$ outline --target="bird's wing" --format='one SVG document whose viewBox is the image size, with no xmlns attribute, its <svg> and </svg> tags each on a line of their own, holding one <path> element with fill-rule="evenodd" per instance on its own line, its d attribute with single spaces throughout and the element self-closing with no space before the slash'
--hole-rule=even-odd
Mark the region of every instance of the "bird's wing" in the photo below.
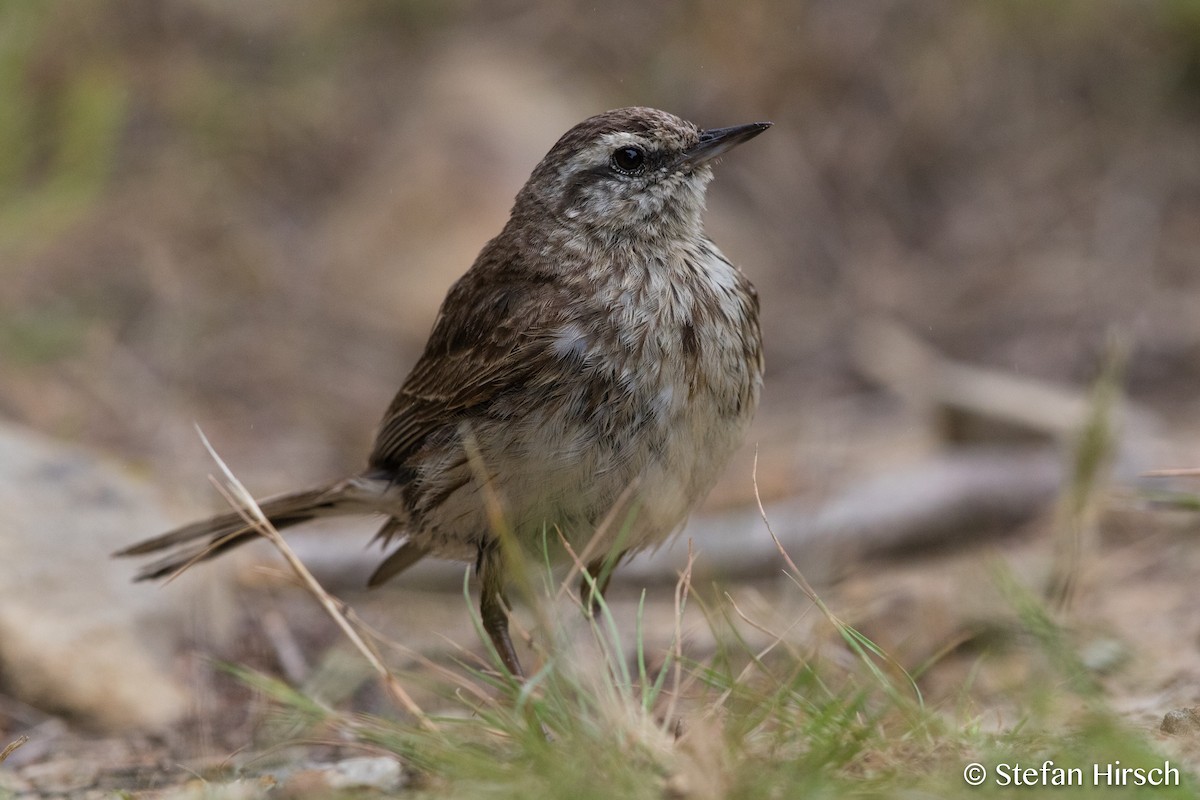
<svg viewBox="0 0 1200 800">
<path fill-rule="evenodd" d="M 386 411 L 369 462 L 371 467 L 398 477 L 404 475 L 409 461 L 431 437 L 453 436 L 461 422 L 486 414 L 496 401 L 515 392 L 532 390 L 551 379 L 546 367 L 553 367 L 553 338 L 571 298 L 550 278 L 513 270 L 481 274 L 473 269 L 452 288 L 441 310 L 423 354 Z"/>
</svg>

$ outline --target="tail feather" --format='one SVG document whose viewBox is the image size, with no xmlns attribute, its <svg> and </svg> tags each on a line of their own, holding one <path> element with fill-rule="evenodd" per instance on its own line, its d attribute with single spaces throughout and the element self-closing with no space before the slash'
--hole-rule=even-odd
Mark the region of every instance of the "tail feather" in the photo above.
<svg viewBox="0 0 1200 800">
<path fill-rule="evenodd" d="M 164 557 L 145 566 L 134 578 L 138 581 L 158 579 L 173 574 L 191 563 L 212 558 L 254 538 L 258 532 L 237 512 L 230 512 L 191 523 L 135 544 L 114 554 L 118 557 L 138 556 L 163 551 L 169 551 Z M 287 494 L 263 501 L 258 506 L 276 529 L 282 529 L 320 517 L 369 512 L 371 508 L 362 488 L 355 481 L 346 481 L 330 486 Z"/>
</svg>

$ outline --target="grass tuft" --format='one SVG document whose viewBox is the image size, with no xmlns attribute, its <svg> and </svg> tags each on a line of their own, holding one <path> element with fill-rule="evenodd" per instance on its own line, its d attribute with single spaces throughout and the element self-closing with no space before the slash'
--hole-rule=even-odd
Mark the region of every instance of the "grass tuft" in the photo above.
<svg viewBox="0 0 1200 800">
<path fill-rule="evenodd" d="M 421 776 L 421 796 L 468 798 L 645 798 L 959 796 L 965 791 L 987 795 L 998 790 L 994 778 L 1004 766 L 1038 766 L 1046 760 L 1091 771 L 1093 763 L 1120 761 L 1123 767 L 1161 767 L 1164 759 L 1145 732 L 1132 727 L 1108 706 L 1099 680 L 1080 657 L 1076 637 L 1056 619 L 1062 611 L 1001 567 L 992 577 L 1013 613 L 1016 635 L 1009 638 L 1032 665 L 1011 703 L 1007 721 L 977 715 L 968 695 L 976 676 L 972 669 L 959 705 L 926 703 L 915 673 L 837 615 L 816 593 L 782 547 L 779 552 L 797 602 L 808 604 L 824 627 L 796 634 L 794 627 L 776 632 L 723 591 L 695 592 L 688 563 L 674 591 L 674 630 L 668 641 L 651 641 L 645 634 L 646 595 L 639 598 L 631 637 L 598 591 L 589 591 L 597 612 L 589 613 L 570 583 L 583 565 L 567 545 L 576 567 L 562 583 L 547 560 L 520 563 L 518 589 L 536 624 L 522 636 L 533 645 L 537 667 L 523 683 L 505 671 L 475 609 L 467 574 L 462 595 L 485 651 L 482 659 L 462 653 L 450 666 L 422 661 L 423 675 L 394 675 L 377 659 L 384 648 L 336 599 L 318 594 L 323 606 L 355 632 L 354 644 L 391 688 L 397 715 L 354 714 L 272 677 L 235 667 L 228 669 L 277 705 L 285 714 L 287 737 L 380 748 L 395 754 Z M 690 648 L 684 618 L 689 607 L 699 607 L 713 646 Z M 976 789 L 965 786 L 962 769 L 972 761 L 985 765 L 994 781 Z M 1192 778 L 1186 775 L 1181 786 L 1155 787 L 1155 797 L 1194 796 Z M 418 707 L 402 687 L 419 683 L 437 698 Z M 229 496 L 246 508 L 253 501 L 233 488 Z M 1120 797 L 1126 788 L 1107 788 L 1106 796 Z M 247 519 L 263 521 L 248 507 Z M 992 655 L 981 650 L 980 666 Z"/>
</svg>

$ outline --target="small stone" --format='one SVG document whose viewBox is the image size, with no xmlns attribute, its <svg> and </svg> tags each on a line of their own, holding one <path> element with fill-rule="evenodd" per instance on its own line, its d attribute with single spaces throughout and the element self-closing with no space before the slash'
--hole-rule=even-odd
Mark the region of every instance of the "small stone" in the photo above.
<svg viewBox="0 0 1200 800">
<path fill-rule="evenodd" d="M 165 800 L 261 800 L 274 795 L 268 794 L 275 784 L 271 777 L 252 779 L 240 779 L 224 783 L 216 783 L 197 779 L 189 781 L 182 786 L 155 796 Z"/>
<path fill-rule="evenodd" d="M 1162 732 L 1172 735 L 1196 734 L 1200 732 L 1200 707 L 1173 709 L 1166 713 L 1160 726 Z"/>
<path fill-rule="evenodd" d="M 310 765 L 289 775 L 280 788 L 278 796 L 282 798 L 297 798 L 317 796 L 333 791 L 371 789 L 383 792 L 391 792 L 402 788 L 405 778 L 400 762 L 391 756 L 376 757 L 360 757 L 347 759 L 329 764 Z"/>
<path fill-rule="evenodd" d="M 1124 664 L 1128 662 L 1130 654 L 1126 646 L 1119 640 L 1112 638 L 1101 637 L 1092 640 L 1083 647 L 1080 653 L 1080 657 L 1086 668 L 1095 673 L 1102 674 L 1112 673 Z"/>
<path fill-rule="evenodd" d="M 346 759 L 331 765 L 328 769 L 328 782 L 333 789 L 352 789 L 369 788 L 384 791 L 391 791 L 401 788 L 404 776 L 401 763 L 392 757 L 362 757 Z"/>
<path fill-rule="evenodd" d="M 0 421 L 0 628 L 0 663 L 5 693 L 39 709 L 111 731 L 162 730 L 177 722 L 189 709 L 187 688 L 171 670 L 169 642 L 180 640 L 196 628 L 191 622 L 201 612 L 192 603 L 202 598 L 194 591 L 158 591 L 132 582 L 136 566 L 109 556 L 141 535 L 168 529 L 172 520 L 155 488 L 108 459 Z M 216 594 L 218 571 L 213 571 L 213 597 L 228 605 L 227 596 Z"/>
</svg>

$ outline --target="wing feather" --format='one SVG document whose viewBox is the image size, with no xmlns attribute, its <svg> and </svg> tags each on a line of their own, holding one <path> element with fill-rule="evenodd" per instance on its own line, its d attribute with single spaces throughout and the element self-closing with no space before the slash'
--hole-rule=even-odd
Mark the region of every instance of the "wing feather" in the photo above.
<svg viewBox="0 0 1200 800">
<path fill-rule="evenodd" d="M 453 436 L 461 422 L 486 413 L 497 399 L 535 387 L 552 354 L 554 331 L 560 329 L 567 300 L 565 287 L 554 292 L 554 278 L 514 269 L 486 270 L 477 265 L 452 288 L 440 312 L 424 352 L 385 413 L 369 462 L 372 469 L 401 473 L 429 439 Z"/>
</svg>

